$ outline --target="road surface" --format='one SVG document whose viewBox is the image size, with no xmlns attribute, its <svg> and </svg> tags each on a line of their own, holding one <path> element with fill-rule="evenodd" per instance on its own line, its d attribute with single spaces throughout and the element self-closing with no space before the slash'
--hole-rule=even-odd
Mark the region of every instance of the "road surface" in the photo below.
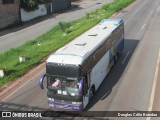
<svg viewBox="0 0 160 120">
<path fill-rule="evenodd" d="M 69 21 L 78 19 L 82 17 L 87 13 L 85 12 L 90 12 L 103 5 L 109 3 L 113 1 L 114 0 L 97 0 L 99 1 L 93 0 L 88 0 L 84 1 L 84 0 L 82 2 L 74 3 L 73 2 L 73 7 L 73 8 L 67 11 L 62 14 L 57 14 L 59 15 L 54 14 L 48 17 L 46 17 L 46 20 L 33 24 L 35 25 L 28 26 L 24 25 L 17 28 L 11 29 L 5 32 L 11 32 L 8 34 L 4 35 L 0 37 L 0 53 L 5 51 L 11 48 L 13 48 L 17 46 L 21 45 L 30 40 L 32 40 L 48 31 L 52 28 L 57 25 L 58 22 L 65 21 Z M 74 7 L 74 6 L 78 6 L 76 7 Z M 29 22 L 28 24 L 30 24 Z M 2 34 L 1 32 L 0 34 Z"/>
<path fill-rule="evenodd" d="M 160 110 L 160 95 L 158 94 L 160 89 L 160 61 L 160 40 L 159 42 L 160 34 L 160 0 L 138 0 L 137 1 L 113 17 L 114 18 L 123 18 L 125 25 L 125 48 L 119 60 L 105 79 L 101 86 L 98 90 L 90 103 L 87 107 L 87 111 L 145 111 Z M 27 80 L 24 85 L 19 84 L 18 89 L 14 89 L 3 96 L 0 97 L 1 101 L 1 110 L 20 110 L 24 111 L 29 110 L 56 110 L 48 106 L 47 99 L 45 91 L 39 88 L 39 81 L 40 77 L 45 71 L 44 64 L 42 64 L 36 68 L 23 78 L 23 80 Z M 131 119 L 135 120 L 135 118 L 112 118 L 112 120 L 119 119 L 125 120 Z M 140 120 L 146 120 L 145 116 L 137 119 Z M 152 118 L 147 118 L 147 120 L 154 119 Z M 87 118 L 80 118 L 84 120 Z M 158 118 L 154 118 L 155 120 Z"/>
</svg>

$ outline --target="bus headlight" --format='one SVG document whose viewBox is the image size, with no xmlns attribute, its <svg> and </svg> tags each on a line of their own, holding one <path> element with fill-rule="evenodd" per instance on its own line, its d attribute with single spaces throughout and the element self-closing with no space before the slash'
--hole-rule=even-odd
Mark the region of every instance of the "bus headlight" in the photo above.
<svg viewBox="0 0 160 120">
<path fill-rule="evenodd" d="M 54 101 L 54 99 L 52 98 L 48 98 L 49 101 Z"/>
<path fill-rule="evenodd" d="M 82 104 L 82 102 L 72 102 L 72 104 Z"/>
<path fill-rule="evenodd" d="M 78 104 L 76 102 L 72 102 L 72 104 Z"/>
</svg>

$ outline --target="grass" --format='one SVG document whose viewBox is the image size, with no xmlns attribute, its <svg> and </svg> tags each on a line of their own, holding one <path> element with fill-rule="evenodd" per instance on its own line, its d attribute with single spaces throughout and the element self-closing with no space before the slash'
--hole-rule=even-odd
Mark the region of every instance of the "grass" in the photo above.
<svg viewBox="0 0 160 120">
<path fill-rule="evenodd" d="M 42 59 L 46 57 L 53 52 L 64 45 L 72 40 L 81 34 L 95 25 L 101 20 L 109 17 L 116 12 L 120 11 L 122 9 L 131 3 L 135 1 L 136 0 L 114 0 L 114 2 L 103 6 L 101 8 L 89 13 L 86 13 L 86 16 L 80 19 L 74 21 L 68 22 L 60 22 L 59 24 L 49 31 L 35 39 L 24 44 L 16 48 L 13 48 L 7 51 L 0 54 L 0 69 L 6 68 L 8 72 L 5 76 L 6 77 L 0 78 L 0 87 L 1 87 L 7 83 L 20 76 L 21 76 L 27 71 L 34 66 L 36 66 Z M 26 62 L 20 63 L 19 62 L 19 56 L 23 56 L 22 55 L 26 56 L 29 58 Z"/>
</svg>

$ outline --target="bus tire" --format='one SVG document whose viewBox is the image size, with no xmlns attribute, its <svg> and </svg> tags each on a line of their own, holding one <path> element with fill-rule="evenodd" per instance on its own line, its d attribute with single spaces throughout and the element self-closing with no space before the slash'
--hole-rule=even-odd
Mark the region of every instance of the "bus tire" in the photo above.
<svg viewBox="0 0 160 120">
<path fill-rule="evenodd" d="M 117 57 L 119 58 L 120 57 L 120 53 L 118 51 L 117 53 Z"/>
<path fill-rule="evenodd" d="M 118 60 L 118 55 L 117 53 L 114 57 L 114 62 L 115 64 Z"/>
<path fill-rule="evenodd" d="M 95 92 L 95 87 L 93 85 L 92 88 L 90 90 L 89 99 L 90 99 L 94 96 Z"/>
</svg>

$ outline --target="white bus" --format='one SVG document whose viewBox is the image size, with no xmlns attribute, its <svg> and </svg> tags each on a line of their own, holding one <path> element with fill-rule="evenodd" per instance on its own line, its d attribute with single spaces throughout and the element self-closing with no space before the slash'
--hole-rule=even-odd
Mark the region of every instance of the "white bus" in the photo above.
<svg viewBox="0 0 160 120">
<path fill-rule="evenodd" d="M 119 19 L 103 19 L 100 23 L 95 26 L 78 37 L 49 56 L 46 63 L 46 74 L 41 77 L 40 82 L 40 86 L 43 90 L 43 81 L 47 79 L 47 85 L 46 89 L 48 98 L 48 104 L 56 108 L 66 109 L 73 110 L 83 110 L 89 102 L 90 99 L 95 93 L 114 64 L 117 60 L 119 55 L 122 51 L 124 47 L 124 25 L 123 20 Z"/>
</svg>

